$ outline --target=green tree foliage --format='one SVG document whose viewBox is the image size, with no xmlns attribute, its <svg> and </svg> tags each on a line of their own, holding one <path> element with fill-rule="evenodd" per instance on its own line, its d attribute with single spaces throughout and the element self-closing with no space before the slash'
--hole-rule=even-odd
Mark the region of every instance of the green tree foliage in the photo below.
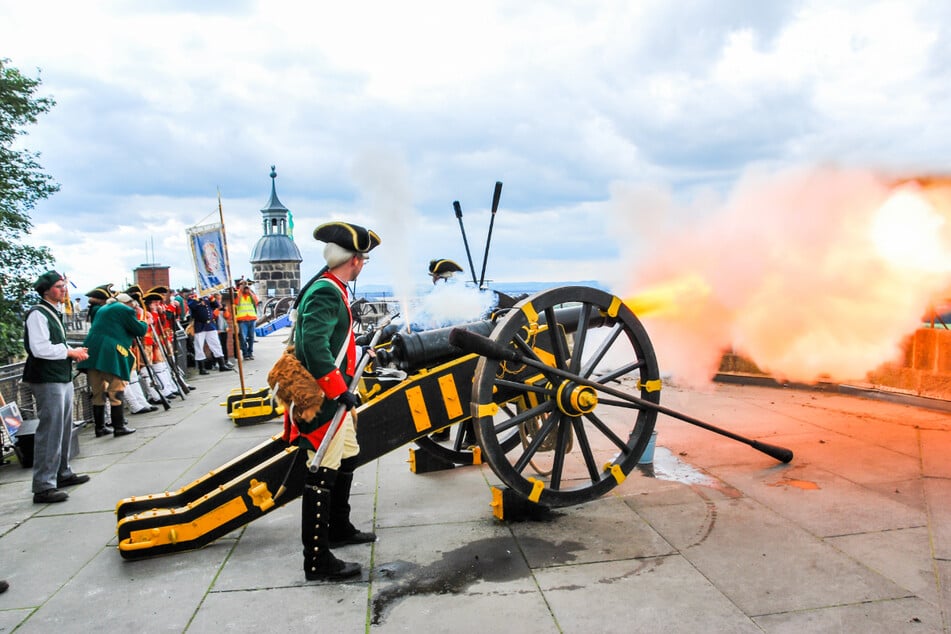
<svg viewBox="0 0 951 634">
<path fill-rule="evenodd" d="M 15 147 L 16 138 L 25 134 L 24 126 L 37 123 L 37 116 L 48 111 L 56 104 L 52 98 L 34 96 L 41 80 L 27 77 L 9 65 L 10 59 L 1 58 L 0 63 L 0 361 L 8 361 L 23 355 L 22 340 L 24 311 L 35 298 L 31 284 L 40 273 L 52 267 L 53 258 L 48 248 L 28 245 L 21 242 L 32 228 L 30 213 L 38 201 L 46 198 L 59 190 L 59 186 L 49 175 L 45 174 L 37 161 L 39 154 Z"/>
</svg>

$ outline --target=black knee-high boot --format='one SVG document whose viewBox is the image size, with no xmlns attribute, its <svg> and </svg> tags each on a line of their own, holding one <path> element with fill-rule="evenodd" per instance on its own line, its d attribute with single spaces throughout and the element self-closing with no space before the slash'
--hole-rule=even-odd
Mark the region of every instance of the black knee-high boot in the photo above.
<svg viewBox="0 0 951 634">
<path fill-rule="evenodd" d="M 362 569 L 358 563 L 345 562 L 336 558 L 330 550 L 328 536 L 331 501 L 331 489 L 337 472 L 321 467 L 316 474 L 307 473 L 302 498 L 302 512 L 301 535 L 304 559 L 303 566 L 306 580 L 339 580 L 359 575 Z"/>
<path fill-rule="evenodd" d="M 99 437 L 111 434 L 113 433 L 113 428 L 106 425 L 105 420 L 105 405 L 92 405 L 93 413 L 93 417 L 95 428 L 95 436 Z"/>
<path fill-rule="evenodd" d="M 349 499 L 357 461 L 355 457 L 342 459 L 336 479 L 331 489 L 331 506 L 329 536 L 329 544 L 331 548 L 335 548 L 347 545 L 375 542 L 377 537 L 374 533 L 360 531 L 355 528 L 350 521 L 351 508 Z"/>
<path fill-rule="evenodd" d="M 110 411 L 113 428 L 114 429 L 113 433 L 115 437 L 127 435 L 135 432 L 136 429 L 129 427 L 126 423 L 124 417 L 124 405 L 112 405 Z"/>
</svg>

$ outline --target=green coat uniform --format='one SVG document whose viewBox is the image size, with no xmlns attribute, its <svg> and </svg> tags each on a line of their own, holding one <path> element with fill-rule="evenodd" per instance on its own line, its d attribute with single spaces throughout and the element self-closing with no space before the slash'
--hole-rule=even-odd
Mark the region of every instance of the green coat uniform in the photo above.
<svg viewBox="0 0 951 634">
<path fill-rule="evenodd" d="M 101 307 L 97 312 L 96 317 L 84 341 L 84 345 L 88 348 L 89 358 L 76 365 L 78 370 L 93 369 L 116 376 L 128 382 L 133 364 L 133 357 L 130 349 L 134 337 L 144 336 L 148 328 L 147 323 L 138 320 L 134 309 L 121 303 L 115 302 Z"/>
<path fill-rule="evenodd" d="M 331 277 L 325 277 L 310 285 L 298 304 L 294 335 L 295 353 L 298 359 L 316 379 L 327 396 L 323 406 L 312 421 L 297 425 L 303 434 L 309 434 L 332 419 L 338 405 L 334 399 L 347 389 L 357 360 L 346 354 L 338 368 L 336 361 L 342 347 L 349 345 L 352 334 L 351 316 L 347 302 L 343 283 Z"/>
</svg>

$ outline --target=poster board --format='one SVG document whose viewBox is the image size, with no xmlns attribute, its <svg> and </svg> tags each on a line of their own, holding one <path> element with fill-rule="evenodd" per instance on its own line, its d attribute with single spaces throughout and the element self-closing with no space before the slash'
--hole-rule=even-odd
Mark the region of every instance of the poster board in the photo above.
<svg viewBox="0 0 951 634">
<path fill-rule="evenodd" d="M 0 407 L 0 418 L 2 418 L 2 423 L 11 441 L 16 439 L 17 434 L 23 425 L 23 420 L 16 402 L 11 402 Z"/>
</svg>

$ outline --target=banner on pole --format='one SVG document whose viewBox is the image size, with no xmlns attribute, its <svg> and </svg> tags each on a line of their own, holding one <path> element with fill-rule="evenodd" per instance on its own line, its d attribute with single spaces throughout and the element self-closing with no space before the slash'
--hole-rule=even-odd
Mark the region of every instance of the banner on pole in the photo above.
<svg viewBox="0 0 951 634">
<path fill-rule="evenodd" d="M 201 296 L 219 293 L 224 290 L 230 288 L 227 269 L 227 260 L 222 223 L 190 227 L 186 230 L 194 262 L 196 277 L 196 292 Z"/>
</svg>

